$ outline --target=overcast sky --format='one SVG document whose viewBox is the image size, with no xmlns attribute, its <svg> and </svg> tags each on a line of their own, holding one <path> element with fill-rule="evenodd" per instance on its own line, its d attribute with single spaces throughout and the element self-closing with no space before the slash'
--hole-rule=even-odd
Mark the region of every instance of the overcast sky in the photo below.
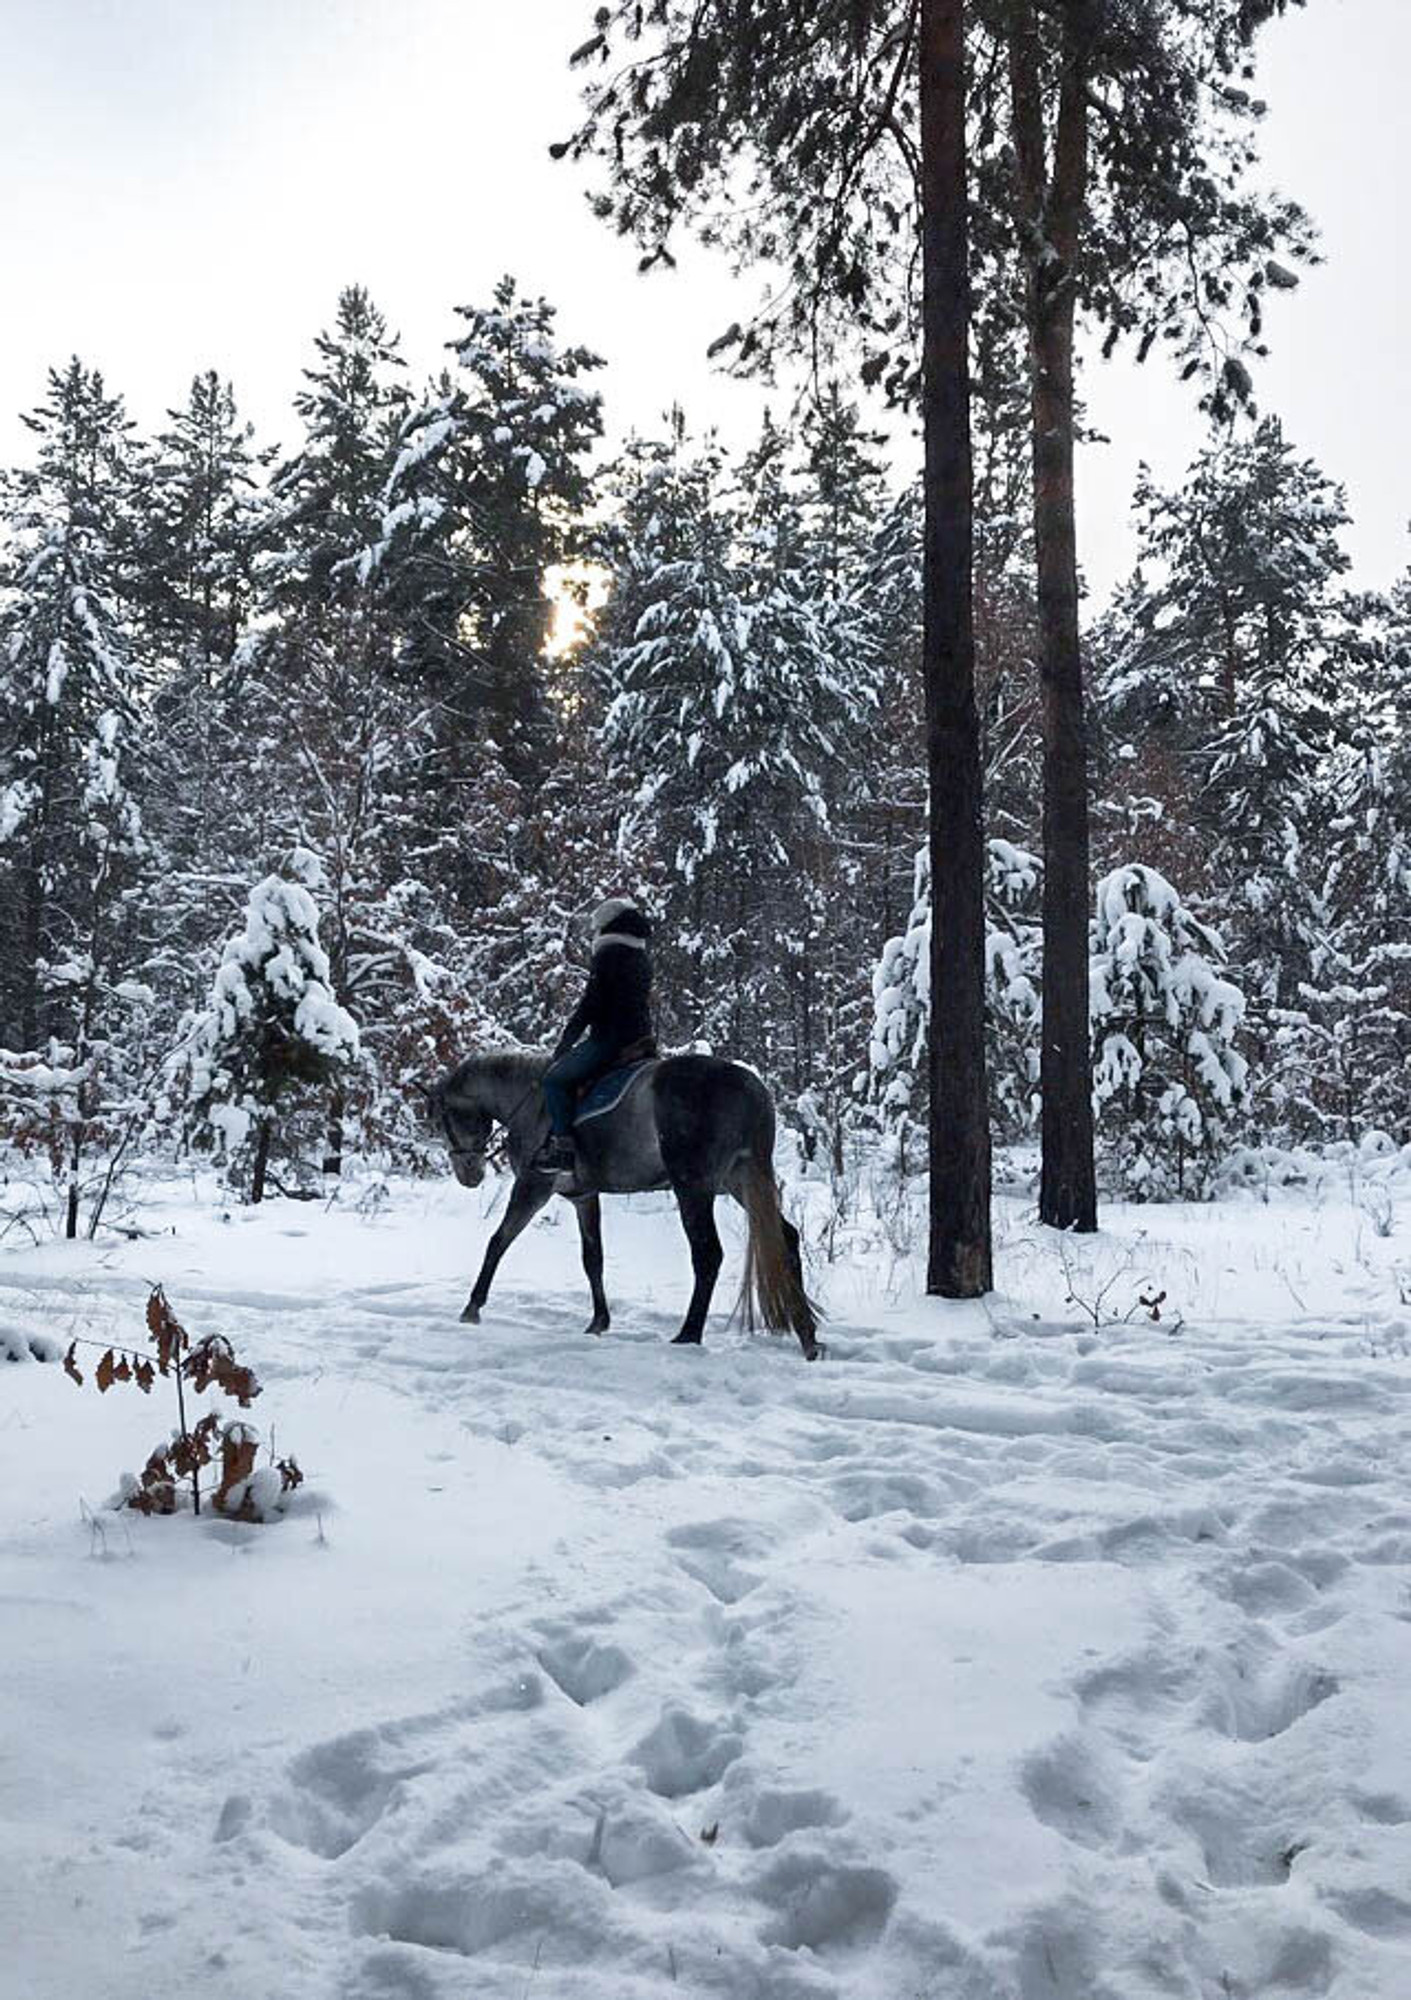
<svg viewBox="0 0 1411 2000">
<path fill-rule="evenodd" d="M 592 0 L 3 0 L 4 58 L 0 79 L 0 263 L 7 305 L 0 317 L 0 455 L 27 449 L 17 413 L 40 399 L 46 367 L 75 351 L 103 370 L 143 427 L 156 427 L 199 368 L 228 374 L 262 438 L 292 436 L 288 407 L 317 329 L 330 321 L 340 285 L 365 283 L 397 327 L 417 376 L 439 363 L 457 303 L 483 299 L 504 269 L 560 305 L 563 337 L 595 346 L 610 362 L 602 381 L 614 430 L 650 426 L 673 400 L 737 438 L 755 425 L 763 396 L 708 369 L 704 346 L 739 310 L 728 272 L 697 252 L 678 273 L 636 278 L 634 254 L 587 214 L 580 171 L 548 161 L 546 145 L 572 127 L 577 91 L 564 57 L 591 24 Z M 1295 295 L 1274 300 L 1260 393 L 1299 445 L 1347 484 L 1357 525 L 1349 542 L 1361 581 L 1386 583 L 1409 559 L 1411 428 L 1405 382 L 1408 319 L 1405 82 L 1411 71 L 1411 7 L 1406 0 L 1316 0 L 1266 34 L 1260 89 L 1272 104 L 1263 146 L 1271 178 L 1315 213 L 1328 262 Z M 1114 443 L 1086 451 L 1080 473 L 1082 559 L 1101 595 L 1131 562 L 1127 507 L 1138 460 L 1174 478 L 1202 438 L 1188 397 L 1153 365 L 1094 367 L 1084 385 L 1092 420 Z"/>
</svg>

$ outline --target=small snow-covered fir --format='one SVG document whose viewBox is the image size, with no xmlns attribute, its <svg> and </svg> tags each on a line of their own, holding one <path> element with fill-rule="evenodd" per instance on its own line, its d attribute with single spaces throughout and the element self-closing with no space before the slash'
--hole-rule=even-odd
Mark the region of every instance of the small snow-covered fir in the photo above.
<svg viewBox="0 0 1411 2000">
<path fill-rule="evenodd" d="M 1125 1188 L 1140 1197 L 1203 1192 L 1222 1153 L 1246 1087 L 1248 1063 L 1235 1044 L 1245 1011 L 1244 994 L 1220 971 L 1225 955 L 1220 939 L 1185 908 L 1177 892 L 1157 871 L 1138 863 L 1108 873 L 1098 885 L 1089 972 L 1094 1038 L 1094 1098 L 1101 1129 L 1105 1122 Z"/>
<path fill-rule="evenodd" d="M 260 1199 L 278 1108 L 290 1088 L 322 1082 L 357 1061 L 360 1039 L 356 1023 L 335 999 L 329 983 L 329 961 L 318 940 L 318 911 L 306 883 L 271 874 L 251 889 L 242 929 L 227 941 L 206 1009 L 193 1021 L 186 1058 L 189 1096 L 199 1131 L 233 1164 L 253 1148 L 253 1199 Z M 292 863 L 304 874 L 317 874 L 313 858 L 299 854 Z"/>
</svg>

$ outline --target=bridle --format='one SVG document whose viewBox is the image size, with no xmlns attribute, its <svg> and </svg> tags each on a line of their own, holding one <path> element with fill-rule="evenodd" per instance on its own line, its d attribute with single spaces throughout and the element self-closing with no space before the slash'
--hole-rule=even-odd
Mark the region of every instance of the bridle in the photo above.
<svg viewBox="0 0 1411 2000">
<path fill-rule="evenodd" d="M 452 1112 L 443 1100 L 438 1106 L 439 1120 L 449 1156 L 453 1164 L 469 1161 L 484 1166 L 490 1149 L 491 1124 L 487 1116 L 484 1122 L 485 1139 L 479 1144 L 467 1144 L 458 1139 Z"/>
<path fill-rule="evenodd" d="M 502 1135 L 497 1141 L 494 1137 L 494 1118 L 488 1113 L 481 1112 L 473 1115 L 484 1122 L 485 1140 L 479 1145 L 461 1143 L 456 1137 L 451 1109 L 442 1097 L 438 1109 L 443 1134 L 452 1163 L 469 1160 L 484 1168 L 487 1164 L 508 1165 L 507 1150 L 511 1126 L 523 1108 L 541 1087 L 539 1080 L 535 1078 L 500 1123 Z"/>
</svg>

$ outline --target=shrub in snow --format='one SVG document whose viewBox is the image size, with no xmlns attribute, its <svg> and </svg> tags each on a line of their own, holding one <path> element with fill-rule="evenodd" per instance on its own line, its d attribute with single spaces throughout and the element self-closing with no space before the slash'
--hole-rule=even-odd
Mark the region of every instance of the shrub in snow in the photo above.
<svg viewBox="0 0 1411 2000">
<path fill-rule="evenodd" d="M 333 999 L 327 958 L 318 941 L 318 912 L 307 887 L 272 874 L 251 890 L 243 929 L 226 943 L 208 1006 L 193 1025 L 189 1090 L 197 1120 L 197 1135 L 232 1158 L 251 1155 L 251 1201 L 262 1200 L 280 1101 L 299 1086 L 324 1084 L 357 1060 L 359 1032 L 350 1015 Z"/>
<path fill-rule="evenodd" d="M 1337 959 L 1334 946 L 1322 980 L 1299 983 L 1298 1006 L 1268 1009 L 1271 1077 L 1268 1095 L 1281 1129 L 1299 1139 L 1341 1139 L 1357 1142 L 1381 1117 L 1404 1132 L 1411 1123 L 1411 1015 L 1403 1003 L 1405 972 L 1387 952 L 1386 977 L 1369 979 L 1367 962 L 1350 967 Z M 1337 970 L 1353 976 L 1338 978 Z"/>
<path fill-rule="evenodd" d="M 1216 970 L 1225 957 L 1219 937 L 1186 911 L 1173 887 L 1156 870 L 1133 863 L 1110 872 L 1099 884 L 1090 967 L 1094 1054 L 1094 1097 L 1099 1129 L 1127 1191 L 1144 1199 L 1205 1192 L 1222 1151 L 1231 1114 L 1243 1097 L 1248 1065 L 1233 1044 L 1246 1007 L 1242 993 Z"/>
<path fill-rule="evenodd" d="M 187 1393 L 200 1394 L 214 1386 L 246 1410 L 262 1390 L 251 1369 L 239 1363 L 228 1340 L 212 1334 L 193 1342 L 158 1286 L 149 1297 L 145 1318 L 154 1358 L 140 1350 L 109 1346 L 94 1370 L 95 1385 L 103 1395 L 117 1383 L 132 1384 L 150 1396 L 158 1374 L 173 1383 L 178 1421 L 167 1441 L 154 1448 L 140 1477 L 125 1473 L 112 1504 L 148 1514 L 173 1514 L 189 1499 L 193 1512 L 201 1513 L 203 1470 L 218 1465 L 218 1484 L 206 1483 L 205 1496 L 217 1511 L 229 1517 L 258 1523 L 281 1511 L 286 1496 L 302 1483 L 303 1476 L 293 1456 L 258 1467 L 259 1432 L 251 1425 L 210 1411 L 188 1424 Z M 81 1388 L 85 1379 L 76 1361 L 79 1340 L 72 1341 L 64 1358 L 64 1372 Z"/>
</svg>

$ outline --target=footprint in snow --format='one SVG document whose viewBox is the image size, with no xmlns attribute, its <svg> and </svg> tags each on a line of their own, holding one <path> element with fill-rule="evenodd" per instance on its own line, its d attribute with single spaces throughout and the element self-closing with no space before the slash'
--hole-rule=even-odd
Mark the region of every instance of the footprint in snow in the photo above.
<svg viewBox="0 0 1411 2000">
<path fill-rule="evenodd" d="M 538 1662 L 553 1683 L 577 1706 L 585 1707 L 613 1692 L 634 1673 L 634 1666 L 628 1655 L 616 1645 L 565 1628 L 545 1628 L 545 1642 L 537 1654 Z"/>
<path fill-rule="evenodd" d="M 1371 1888 L 1328 1897 L 1330 1904 L 1350 1924 L 1372 1937 L 1394 1939 L 1411 1938 L 1411 1902 L 1376 1888 Z"/>
<path fill-rule="evenodd" d="M 771 1540 L 755 1526 L 738 1520 L 723 1519 L 682 1525 L 669 1531 L 666 1540 L 677 1553 L 678 1566 L 690 1577 L 704 1587 L 721 1605 L 732 1606 L 758 1588 L 761 1578 L 737 1559 L 764 1556 Z"/>
<path fill-rule="evenodd" d="M 271 1801 L 268 1818 L 275 1832 L 286 1842 L 328 1860 L 336 1860 L 358 1845 L 403 1798 L 411 1781 L 436 1769 L 452 1752 L 465 1730 L 482 1723 L 537 1709 L 543 1702 L 543 1684 L 531 1673 L 495 1686 L 478 1696 L 423 1715 L 417 1715 L 335 1736 L 299 1754 L 289 1767 L 287 1787 Z"/>
<path fill-rule="evenodd" d="M 1321 1668 L 1302 1662 L 1292 1665 L 1280 1664 L 1258 1676 L 1242 1673 L 1237 1665 L 1223 1667 L 1205 1707 L 1205 1719 L 1223 1734 L 1240 1742 L 1261 1743 L 1285 1733 L 1304 1717 L 1339 1693 L 1339 1683 L 1334 1675 Z"/>
<path fill-rule="evenodd" d="M 664 1799 L 680 1799 L 715 1785 L 743 1750 L 742 1738 L 731 1729 L 699 1720 L 683 1707 L 668 1705 L 651 1731 L 629 1753 L 629 1761 L 642 1769 L 648 1789 Z"/>
<path fill-rule="evenodd" d="M 776 1912 L 761 1927 L 763 1942 L 825 1954 L 871 1944 L 882 1934 L 897 1899 L 898 1886 L 894 1877 L 882 1868 L 837 1864 L 823 1851 L 794 1851 L 781 1855 L 751 1884 L 754 1894 Z"/>
<path fill-rule="evenodd" d="M 1120 1778 L 1113 1764 L 1093 1745 L 1076 1736 L 1066 1736 L 1025 1759 L 1020 1773 L 1022 1789 L 1036 1818 L 1072 1842 L 1092 1849 L 1115 1844 L 1121 1832 Z"/>
<path fill-rule="evenodd" d="M 754 1791 L 750 1780 L 734 1788 L 727 1782 L 729 1819 L 738 1822 L 744 1838 L 752 1848 L 765 1849 L 778 1846 L 792 1835 L 840 1826 L 850 1817 L 840 1801 L 827 1790 L 766 1787 Z"/>
</svg>

